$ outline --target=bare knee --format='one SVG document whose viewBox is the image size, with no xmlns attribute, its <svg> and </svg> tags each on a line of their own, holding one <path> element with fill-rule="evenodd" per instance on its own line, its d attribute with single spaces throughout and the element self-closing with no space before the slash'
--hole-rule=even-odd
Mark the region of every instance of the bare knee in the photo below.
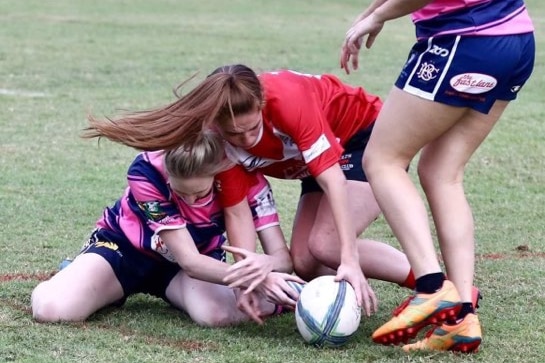
<svg viewBox="0 0 545 363">
<path fill-rule="evenodd" d="M 443 186 L 461 185 L 463 180 L 463 170 L 456 170 L 454 167 L 446 168 L 446 165 L 439 165 L 432 160 L 428 160 L 427 158 L 421 158 L 418 164 L 417 171 L 420 183 L 426 194 L 434 193 L 439 193 Z"/>
<path fill-rule="evenodd" d="M 308 248 L 307 250 L 306 248 L 304 252 L 294 253 L 294 250 L 290 250 L 293 267 L 295 274 L 304 280 L 309 281 L 317 276 L 319 267 L 321 265 L 314 257 L 310 252 Z"/>
<path fill-rule="evenodd" d="M 60 306 L 61 302 L 57 295 L 51 293 L 51 289 L 48 288 L 49 283 L 47 281 L 39 284 L 33 291 L 31 297 L 31 306 L 33 318 L 37 321 L 46 323 L 49 322 L 57 322 L 62 320 L 62 307 Z"/>
<path fill-rule="evenodd" d="M 200 308 L 196 311 L 188 312 L 191 318 L 196 324 L 200 326 L 209 328 L 224 327 L 228 326 L 233 325 L 238 322 L 234 318 L 235 314 L 223 305 L 215 304 L 211 304 L 205 309 Z"/>
</svg>

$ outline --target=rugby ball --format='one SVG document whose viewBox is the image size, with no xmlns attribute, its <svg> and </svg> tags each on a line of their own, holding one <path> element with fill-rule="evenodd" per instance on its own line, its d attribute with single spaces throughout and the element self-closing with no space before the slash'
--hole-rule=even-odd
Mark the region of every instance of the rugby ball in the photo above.
<svg viewBox="0 0 545 363">
<path fill-rule="evenodd" d="M 355 292 L 351 285 L 343 280 L 339 282 L 335 281 L 333 276 L 322 276 L 312 280 L 303 287 L 296 305 L 295 314 L 296 324 L 299 332 L 306 342 L 317 347 L 339 347 L 347 343 L 351 336 L 355 333 L 359 326 L 361 318 L 361 310 L 357 303 Z"/>
</svg>

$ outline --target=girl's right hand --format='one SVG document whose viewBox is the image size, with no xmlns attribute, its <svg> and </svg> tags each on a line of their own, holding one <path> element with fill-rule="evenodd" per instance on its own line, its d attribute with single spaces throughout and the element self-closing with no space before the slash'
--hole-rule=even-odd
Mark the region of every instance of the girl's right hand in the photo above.
<svg viewBox="0 0 545 363">
<path fill-rule="evenodd" d="M 357 70 L 359 66 L 359 53 L 365 36 L 367 36 L 365 43 L 365 47 L 369 49 L 373 44 L 376 38 L 384 26 L 384 22 L 379 20 L 373 13 L 363 17 L 361 15 L 350 29 L 346 32 L 346 36 L 341 49 L 340 64 L 341 68 L 348 74 L 350 73 L 350 63 L 353 70 Z"/>
</svg>

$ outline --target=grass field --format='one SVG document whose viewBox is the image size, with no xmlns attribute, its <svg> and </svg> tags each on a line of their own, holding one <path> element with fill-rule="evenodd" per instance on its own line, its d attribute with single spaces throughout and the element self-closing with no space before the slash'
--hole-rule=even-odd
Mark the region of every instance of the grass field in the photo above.
<svg viewBox="0 0 545 363">
<path fill-rule="evenodd" d="M 173 101 L 172 88 L 198 71 L 197 80 L 219 65 L 240 62 L 259 70 L 289 68 L 308 73 L 333 73 L 354 84 L 362 84 L 371 92 L 385 96 L 403 63 L 414 36 L 408 18 L 389 23 L 371 51 L 363 53 L 361 70 L 347 77 L 338 67 L 339 48 L 345 31 L 366 2 L 352 1 L 175 0 L 50 0 L 0 1 L 0 246 L 0 362 L 365 362 L 542 362 L 545 353 L 545 129 L 542 122 L 545 118 L 545 4 L 539 0 L 527 0 L 537 28 L 537 64 L 532 78 L 467 168 L 466 189 L 475 214 L 478 259 L 476 282 L 485 295 L 479 312 L 485 335 L 480 353 L 471 356 L 442 353 L 406 355 L 399 349 L 372 344 L 370 333 L 387 319 L 391 311 L 408 293 L 391 283 L 371 282 L 380 299 L 380 312 L 363 320 L 356 336 L 343 350 L 319 350 L 302 344 L 292 313 L 268 320 L 264 326 L 249 324 L 227 329 L 200 329 L 188 317 L 149 296 L 132 296 L 121 309 L 101 311 L 82 324 L 37 324 L 32 320 L 29 308 L 31 291 L 37 283 L 55 271 L 61 259 L 76 254 L 104 207 L 119 197 L 125 183 L 125 171 L 137 151 L 106 142 L 98 143 L 78 138 L 87 114 L 112 115 L 123 109 L 137 110 Z M 274 187 L 284 229 L 289 236 L 299 184 L 274 180 Z M 366 235 L 398 245 L 383 219 L 379 219 Z"/>
</svg>

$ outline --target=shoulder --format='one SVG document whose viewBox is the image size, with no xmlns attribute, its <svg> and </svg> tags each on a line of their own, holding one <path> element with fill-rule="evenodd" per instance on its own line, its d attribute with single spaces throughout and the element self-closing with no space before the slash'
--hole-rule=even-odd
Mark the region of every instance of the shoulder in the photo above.
<svg viewBox="0 0 545 363">
<path fill-rule="evenodd" d="M 140 188 L 149 188 L 144 185 L 152 185 L 164 195 L 168 195 L 168 176 L 165 170 L 163 162 L 163 153 L 159 151 L 155 152 L 143 152 L 137 155 L 127 171 L 127 179 L 130 187 L 133 192 Z"/>
</svg>

